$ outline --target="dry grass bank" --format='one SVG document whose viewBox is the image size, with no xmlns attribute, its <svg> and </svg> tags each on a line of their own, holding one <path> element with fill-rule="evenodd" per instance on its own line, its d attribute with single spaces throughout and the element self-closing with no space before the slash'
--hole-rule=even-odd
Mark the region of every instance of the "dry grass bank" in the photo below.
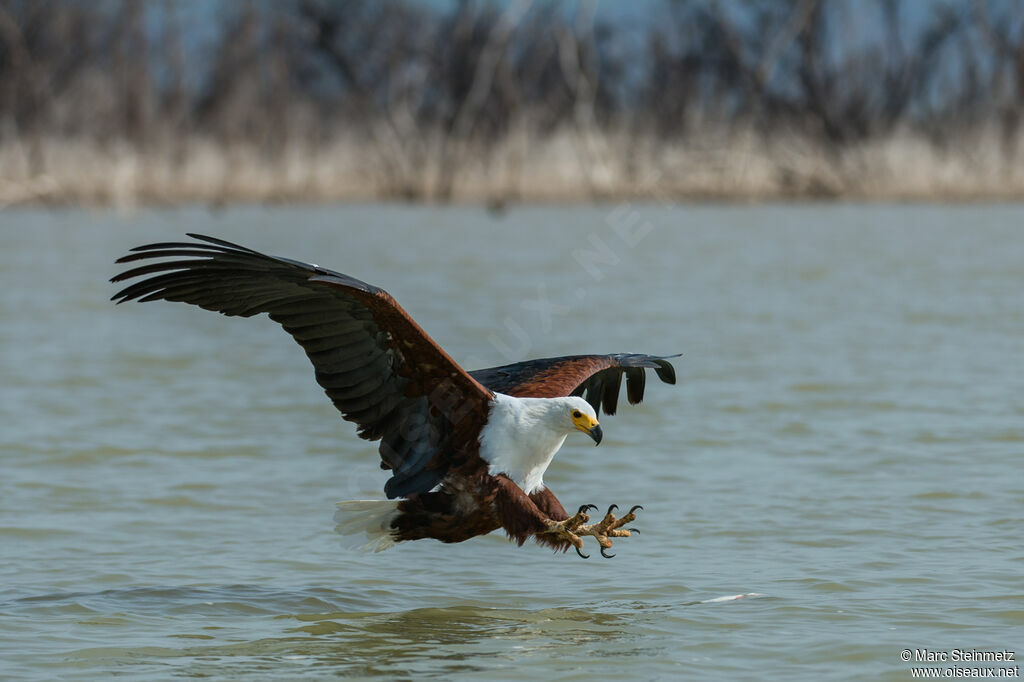
<svg viewBox="0 0 1024 682">
<path fill-rule="evenodd" d="M 707 133 L 676 142 L 623 132 L 564 132 L 542 137 L 514 130 L 500 142 L 485 148 L 446 143 L 441 136 L 419 138 L 415 144 L 388 144 L 376 135 L 337 137 L 321 144 L 293 143 L 274 153 L 247 142 L 230 146 L 197 136 L 178 141 L 155 142 L 145 151 L 119 141 L 102 143 L 86 138 L 47 138 L 33 142 L 9 141 L 0 147 L 0 206 L 71 204 L 129 206 L 190 203 L 375 201 L 397 199 L 492 203 L 651 199 L 749 201 L 753 200 L 816 199 L 956 201 L 1024 199 L 1024 155 L 1017 145 L 1009 145 L 994 128 L 955 135 L 940 145 L 907 131 L 832 152 L 796 135 L 761 136 L 751 133 Z"/>
</svg>

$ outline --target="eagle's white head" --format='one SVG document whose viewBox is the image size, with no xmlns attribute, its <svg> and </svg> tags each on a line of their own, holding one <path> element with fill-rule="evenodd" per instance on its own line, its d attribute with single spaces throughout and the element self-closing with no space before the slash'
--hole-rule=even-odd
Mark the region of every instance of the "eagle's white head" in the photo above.
<svg viewBox="0 0 1024 682">
<path fill-rule="evenodd" d="M 598 444 L 603 436 L 594 408 L 581 397 L 533 398 L 518 398 L 498 393 L 492 403 L 488 421 L 480 435 L 481 457 L 490 464 L 490 474 L 506 473 L 528 493 L 543 486 L 542 475 L 568 435 L 578 430 L 586 433 Z"/>
</svg>

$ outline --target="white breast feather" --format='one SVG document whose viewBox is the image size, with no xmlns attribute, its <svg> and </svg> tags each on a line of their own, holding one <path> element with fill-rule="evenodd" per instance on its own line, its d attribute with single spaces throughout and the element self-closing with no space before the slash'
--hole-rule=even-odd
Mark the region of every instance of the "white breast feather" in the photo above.
<svg viewBox="0 0 1024 682">
<path fill-rule="evenodd" d="M 480 434 L 480 455 L 489 465 L 489 472 L 492 476 L 503 472 L 528 494 L 544 488 L 543 475 L 555 454 L 561 447 L 567 435 L 565 428 L 555 428 L 553 424 L 553 400 L 531 398 L 518 398 L 496 393 L 487 422 Z"/>
</svg>

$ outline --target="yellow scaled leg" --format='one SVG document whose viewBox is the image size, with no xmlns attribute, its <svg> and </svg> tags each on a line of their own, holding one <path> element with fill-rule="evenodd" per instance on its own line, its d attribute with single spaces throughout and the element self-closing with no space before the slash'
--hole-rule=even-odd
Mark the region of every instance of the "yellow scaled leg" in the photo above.
<svg viewBox="0 0 1024 682">
<path fill-rule="evenodd" d="M 585 527 L 585 524 L 591 519 L 587 513 L 588 509 L 598 509 L 593 505 L 582 505 L 574 516 L 560 522 L 550 521 L 545 532 L 556 536 L 572 545 L 576 550 L 577 554 L 584 558 L 589 558 L 589 556 L 582 553 L 583 543 L 577 533 L 579 529 Z"/>
<path fill-rule="evenodd" d="M 641 505 L 634 505 L 627 514 L 617 519 L 613 513 L 617 509 L 617 505 L 612 504 L 604 517 L 600 522 L 588 525 L 584 524 L 574 529 L 574 535 L 579 536 L 592 536 L 596 538 L 600 546 L 601 555 L 606 558 L 613 558 L 615 554 L 607 554 L 606 550 L 611 549 L 613 542 L 608 538 L 617 537 L 630 537 L 631 533 L 640 533 L 635 529 L 624 529 L 620 527 L 637 519 L 635 511 L 644 509 Z M 577 552 L 586 559 L 588 555 L 583 555 L 577 547 Z"/>
</svg>

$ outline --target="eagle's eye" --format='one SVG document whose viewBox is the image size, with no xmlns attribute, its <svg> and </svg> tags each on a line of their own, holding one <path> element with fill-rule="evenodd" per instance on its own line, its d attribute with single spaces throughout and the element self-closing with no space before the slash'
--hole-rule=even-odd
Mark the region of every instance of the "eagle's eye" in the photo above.
<svg viewBox="0 0 1024 682">
<path fill-rule="evenodd" d="M 577 410 L 573 412 L 572 416 L 577 419 L 581 417 L 581 412 Z"/>
</svg>

